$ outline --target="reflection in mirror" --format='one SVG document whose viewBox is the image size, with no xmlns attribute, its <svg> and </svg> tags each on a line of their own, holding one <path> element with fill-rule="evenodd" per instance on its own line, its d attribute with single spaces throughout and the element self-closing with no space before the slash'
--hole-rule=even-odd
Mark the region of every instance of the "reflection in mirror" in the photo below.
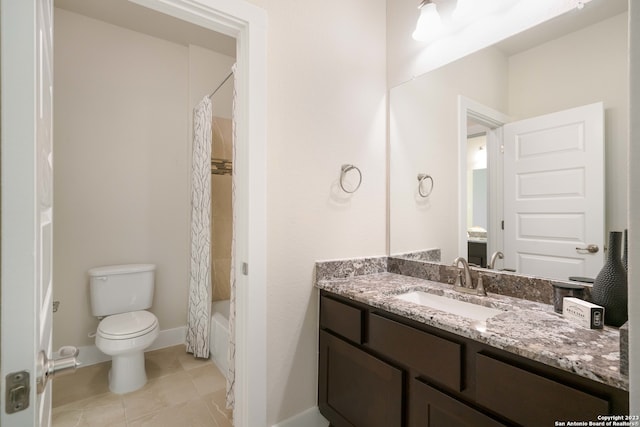
<svg viewBox="0 0 640 427">
<path fill-rule="evenodd" d="M 466 140 L 466 153 L 467 165 L 466 169 L 467 191 L 467 207 L 466 224 L 468 247 L 468 262 L 481 267 L 487 267 L 487 246 L 488 212 L 487 203 L 488 193 L 487 170 L 487 129 L 480 125 L 477 125 L 479 129 L 474 129 L 469 125 Z"/>
<path fill-rule="evenodd" d="M 504 251 L 504 260 L 497 259 L 496 268 L 517 269 L 519 273 L 566 280 L 570 276 L 594 276 L 602 265 L 586 267 L 575 254 L 575 248 L 594 243 L 587 240 L 587 227 L 577 215 L 564 214 L 564 220 L 555 225 L 538 215 L 528 226 L 537 227 L 536 235 L 544 235 L 544 240 L 563 239 L 574 254 L 562 256 L 562 268 L 550 268 L 545 255 L 530 256 L 524 263 L 523 256 L 508 252 L 501 220 L 513 226 L 512 218 L 505 218 L 504 190 L 513 187 L 516 178 L 505 181 L 501 148 L 504 144 L 502 123 L 512 123 L 600 102 L 604 112 L 604 161 L 604 177 L 599 184 L 604 190 L 604 200 L 585 209 L 590 214 L 599 212 L 605 217 L 598 237 L 602 242 L 607 232 L 626 229 L 626 163 L 628 118 L 627 5 L 626 0 L 608 0 L 587 3 L 582 11 L 574 11 L 393 88 L 390 95 L 390 210 L 389 226 L 391 255 L 414 253 L 439 253 L 443 263 L 449 264 L 458 256 L 468 257 L 474 264 L 486 266 L 493 252 Z M 569 172 L 553 172 L 545 196 L 555 209 L 558 194 L 563 192 L 571 196 L 563 202 L 571 207 L 572 194 L 578 193 L 568 179 Z M 419 172 L 431 175 L 437 184 L 428 198 L 419 197 L 414 178 Z M 501 115 L 499 120 L 485 116 L 475 108 L 462 108 L 465 101 Z M 485 145 L 486 167 L 481 168 L 474 158 L 479 151 L 473 144 Z M 569 140 L 561 137 L 560 142 L 536 143 L 531 147 L 559 146 Z M 476 140 L 481 132 L 486 132 L 484 144 Z M 590 193 L 590 185 L 585 178 L 583 192 Z M 567 166 L 557 167 L 556 171 L 578 169 Z M 477 130 L 478 123 L 488 125 L 485 130 Z M 554 227 L 563 232 L 553 234 Z M 577 157 L 569 153 L 567 159 Z"/>
</svg>

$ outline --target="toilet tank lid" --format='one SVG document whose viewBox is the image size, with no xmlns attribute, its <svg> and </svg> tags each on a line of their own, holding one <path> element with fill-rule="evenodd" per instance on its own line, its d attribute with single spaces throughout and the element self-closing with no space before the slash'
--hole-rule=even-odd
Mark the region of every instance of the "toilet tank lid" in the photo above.
<svg viewBox="0 0 640 427">
<path fill-rule="evenodd" d="M 153 271 L 157 267 L 153 264 L 124 264 L 122 265 L 116 265 L 96 267 L 89 270 L 88 273 L 90 277 L 100 276 L 120 274 L 124 274 L 140 272 Z"/>
</svg>

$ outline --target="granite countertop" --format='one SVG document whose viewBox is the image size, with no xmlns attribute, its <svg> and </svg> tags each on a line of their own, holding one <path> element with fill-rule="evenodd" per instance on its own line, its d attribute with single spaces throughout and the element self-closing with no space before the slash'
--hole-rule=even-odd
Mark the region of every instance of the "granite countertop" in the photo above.
<svg viewBox="0 0 640 427">
<path fill-rule="evenodd" d="M 318 280 L 316 286 L 321 289 L 446 331 L 451 332 L 530 359 L 621 389 L 628 390 L 628 377 L 620 373 L 619 329 L 608 327 L 598 330 L 586 329 L 568 321 L 554 311 L 551 305 L 490 293 L 487 297 L 461 293 L 442 283 L 386 272 L 376 273 L 345 278 Z M 415 290 L 420 290 L 499 309 L 505 311 L 488 319 L 485 327 L 477 327 L 473 320 L 397 299 L 393 296 Z"/>
</svg>

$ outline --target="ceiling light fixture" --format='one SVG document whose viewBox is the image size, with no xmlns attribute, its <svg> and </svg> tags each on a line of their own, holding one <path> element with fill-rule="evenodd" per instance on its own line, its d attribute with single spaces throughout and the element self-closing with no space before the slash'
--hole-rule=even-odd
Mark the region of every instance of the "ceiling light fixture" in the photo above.
<svg viewBox="0 0 640 427">
<path fill-rule="evenodd" d="M 418 7 L 420 11 L 420 15 L 417 22 L 415 31 L 414 31 L 412 36 L 415 40 L 422 41 L 431 41 L 437 37 L 442 32 L 443 28 L 441 18 L 434 3 L 430 0 L 423 0 Z"/>
</svg>

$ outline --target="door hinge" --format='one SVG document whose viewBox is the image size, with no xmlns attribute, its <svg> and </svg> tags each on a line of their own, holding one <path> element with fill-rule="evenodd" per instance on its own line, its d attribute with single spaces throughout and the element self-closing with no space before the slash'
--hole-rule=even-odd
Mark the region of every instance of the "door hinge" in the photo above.
<svg viewBox="0 0 640 427">
<path fill-rule="evenodd" d="M 11 373 L 6 376 L 6 385 L 5 408 L 6 413 L 9 414 L 15 413 L 27 409 L 29 406 L 30 384 L 30 376 L 28 371 L 21 371 L 19 372 Z"/>
<path fill-rule="evenodd" d="M 504 144 L 501 144 L 500 147 L 500 153 L 504 154 Z"/>
<path fill-rule="evenodd" d="M 501 223 L 501 229 L 504 230 L 504 220 L 502 220 Z"/>
<path fill-rule="evenodd" d="M 244 275 L 248 275 L 248 263 L 244 262 L 242 264 L 242 274 Z"/>
</svg>

